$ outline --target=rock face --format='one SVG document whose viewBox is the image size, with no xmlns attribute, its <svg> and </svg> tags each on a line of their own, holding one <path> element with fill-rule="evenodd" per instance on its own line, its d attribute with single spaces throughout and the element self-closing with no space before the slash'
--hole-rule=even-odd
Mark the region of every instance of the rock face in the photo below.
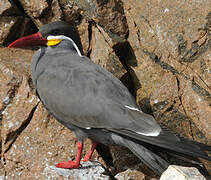
<svg viewBox="0 0 211 180">
<path fill-rule="evenodd" d="M 210 7 L 210 1 L 204 1 L 201 4 L 200 1 L 184 4 L 178 2 L 163 1 L 159 3 L 153 1 L 149 2 L 131 1 L 123 1 L 124 5 L 126 18 L 128 23 L 130 32 L 128 40 L 133 48 L 137 65 L 129 64 L 135 78 L 138 82 L 134 84 L 137 92 L 137 101 L 142 105 L 148 102 L 152 109 L 153 113 L 161 123 L 163 123 L 181 135 L 187 136 L 196 140 L 208 143 L 211 134 L 209 130 L 211 126 L 209 117 L 210 115 L 209 101 L 210 95 L 210 82 L 208 77 L 209 67 L 208 61 L 210 52 Z M 201 12 L 199 16 L 196 12 Z"/>
<path fill-rule="evenodd" d="M 128 34 L 128 27 L 126 19 L 124 13 L 123 4 L 121 1 L 117 0 L 104 0 L 100 1 L 96 0 L 91 1 L 91 2 L 83 0 L 77 0 L 75 1 L 78 6 L 84 10 L 84 14 L 90 19 L 94 21 L 104 29 L 112 39 L 119 42 L 123 41 Z"/>
<path fill-rule="evenodd" d="M 106 68 L 122 80 L 134 96 L 143 111 L 154 115 L 158 121 L 177 133 L 197 141 L 211 145 L 211 110 L 210 106 L 211 90 L 210 68 L 211 56 L 211 0 L 197 1 L 165 1 L 111 0 L 93 1 L 75 0 L 30 0 L 8 1 L 2 0 L 0 4 L 0 56 L 0 109 L 1 131 L 1 151 L 3 166 L 8 179 L 17 179 L 25 177 L 29 179 L 36 176 L 40 179 L 45 179 L 43 173 L 46 168 L 51 171 L 54 164 L 59 161 L 74 157 L 76 151 L 75 146 L 76 139 L 73 134 L 50 117 L 42 106 L 35 94 L 30 76 L 30 63 L 33 51 L 29 50 L 9 50 L 4 47 L 19 37 L 34 32 L 44 24 L 61 19 L 73 24 L 77 27 L 83 46 L 84 53 L 95 62 Z M 140 162 L 128 152 L 128 158 L 122 158 L 121 162 L 118 157 L 126 157 L 124 149 L 112 148 L 111 153 L 113 157 L 114 172 L 125 171 L 126 167 L 136 166 Z M 208 168 L 211 164 L 205 161 Z M 96 152 L 95 159 L 100 156 Z M 140 168 L 145 174 L 144 168 Z"/>
</svg>

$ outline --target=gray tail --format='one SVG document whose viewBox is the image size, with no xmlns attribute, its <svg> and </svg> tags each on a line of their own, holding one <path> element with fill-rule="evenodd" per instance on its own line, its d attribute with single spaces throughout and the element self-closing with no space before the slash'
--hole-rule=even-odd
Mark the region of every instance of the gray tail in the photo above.
<svg viewBox="0 0 211 180">
<path fill-rule="evenodd" d="M 160 175 L 166 170 L 169 165 L 166 161 L 159 156 L 155 154 L 149 150 L 145 147 L 130 140 L 126 139 L 124 139 L 124 142 L 127 147 L 128 148 L 145 164 L 152 170 L 156 173 Z"/>
</svg>

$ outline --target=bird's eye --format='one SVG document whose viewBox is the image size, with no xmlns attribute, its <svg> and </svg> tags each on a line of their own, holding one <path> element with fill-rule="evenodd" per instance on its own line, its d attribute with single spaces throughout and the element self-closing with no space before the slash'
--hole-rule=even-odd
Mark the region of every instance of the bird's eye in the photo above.
<svg viewBox="0 0 211 180">
<path fill-rule="evenodd" d="M 59 34 L 59 30 L 57 29 L 55 29 L 51 31 L 51 34 L 54 35 L 58 35 Z"/>
</svg>

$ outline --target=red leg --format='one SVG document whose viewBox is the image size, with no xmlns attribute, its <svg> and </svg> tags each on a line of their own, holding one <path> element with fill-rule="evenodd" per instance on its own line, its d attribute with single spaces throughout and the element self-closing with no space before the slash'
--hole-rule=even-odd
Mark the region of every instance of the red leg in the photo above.
<svg viewBox="0 0 211 180">
<path fill-rule="evenodd" d="M 92 142 L 91 150 L 90 150 L 88 154 L 84 157 L 83 162 L 90 160 L 91 157 L 97 145 L 97 143 L 96 142 Z"/>
<path fill-rule="evenodd" d="M 70 161 L 66 162 L 61 162 L 57 164 L 56 163 L 56 167 L 61 168 L 78 168 L 80 165 L 81 155 L 83 148 L 83 143 L 79 142 L 77 144 L 78 150 L 77 155 L 75 161 L 68 160 Z"/>
</svg>

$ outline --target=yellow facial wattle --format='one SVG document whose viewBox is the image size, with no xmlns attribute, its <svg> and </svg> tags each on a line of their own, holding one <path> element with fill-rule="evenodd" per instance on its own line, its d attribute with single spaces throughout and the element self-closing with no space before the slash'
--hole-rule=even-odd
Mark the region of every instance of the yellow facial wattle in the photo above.
<svg viewBox="0 0 211 180">
<path fill-rule="evenodd" d="M 50 46 L 54 46 L 58 44 L 63 40 L 60 39 L 50 39 L 49 41 L 48 39 L 47 45 Z"/>
</svg>

